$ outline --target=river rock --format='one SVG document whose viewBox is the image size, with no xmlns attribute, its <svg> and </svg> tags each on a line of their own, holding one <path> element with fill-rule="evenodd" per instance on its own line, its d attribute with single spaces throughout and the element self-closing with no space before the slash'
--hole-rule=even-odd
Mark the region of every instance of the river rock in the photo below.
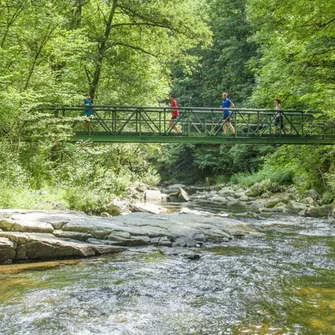
<svg viewBox="0 0 335 335">
<path fill-rule="evenodd" d="M 261 213 L 283 213 L 285 212 L 285 208 L 280 206 L 279 207 L 267 208 L 263 208 L 261 211 Z"/>
<path fill-rule="evenodd" d="M 172 246 L 175 247 L 196 247 L 197 245 L 197 241 L 190 237 L 179 237 L 173 242 Z"/>
<path fill-rule="evenodd" d="M 301 213 L 301 212 L 306 210 L 307 209 L 307 205 L 293 200 L 291 200 L 290 202 L 289 200 L 288 206 L 287 204 L 289 210 L 294 213 Z"/>
<path fill-rule="evenodd" d="M 174 185 L 170 185 L 165 188 L 164 193 L 168 193 L 166 194 L 173 193 L 177 193 L 181 187 L 182 188 L 184 189 L 186 186 L 183 184 L 172 184 Z"/>
<path fill-rule="evenodd" d="M 260 183 L 256 183 L 247 190 L 246 190 L 245 194 L 248 196 L 253 197 L 257 197 L 261 195 L 264 191 L 264 189 Z"/>
<path fill-rule="evenodd" d="M 93 235 L 79 232 L 66 231 L 60 230 L 55 230 L 54 229 L 53 234 L 55 237 L 71 239 L 76 240 L 82 241 L 86 241 L 90 238 L 92 238 L 92 236 Z"/>
<path fill-rule="evenodd" d="M 187 192 L 180 187 L 179 186 L 179 190 L 175 193 L 172 193 L 168 195 L 167 200 L 173 202 L 187 202 L 191 199 L 190 198 Z"/>
<path fill-rule="evenodd" d="M 14 243 L 7 238 L 1 237 L 0 238 L 0 264 L 12 263 L 12 261 L 15 257 L 16 253 L 16 247 L 15 243 Z"/>
<path fill-rule="evenodd" d="M 82 233 L 91 234 L 94 238 L 101 239 L 107 238 L 109 234 L 116 230 L 119 230 L 119 226 L 117 222 L 116 217 L 101 217 L 91 216 L 93 217 L 86 216 L 86 218 L 81 220 L 75 218 L 62 227 L 64 231 L 78 232 Z"/>
<path fill-rule="evenodd" d="M 131 211 L 134 212 L 146 212 L 154 214 L 163 214 L 168 212 L 167 208 L 153 204 L 149 203 L 136 202 L 138 203 L 132 203 L 130 206 Z"/>
<path fill-rule="evenodd" d="M 225 187 L 221 188 L 218 192 L 219 196 L 228 197 L 228 196 L 230 197 L 234 197 L 235 195 L 235 194 L 234 190 L 230 187 Z"/>
<path fill-rule="evenodd" d="M 29 218 L 24 214 L 18 214 L 11 217 L 13 218 L 8 219 L 4 219 L 4 218 L 0 220 L 0 228 L 4 231 L 16 231 L 27 232 L 48 233 L 52 233 L 54 230 L 53 226 L 49 223 L 45 222 L 39 222 L 35 220 L 33 219 L 35 218 Z"/>
<path fill-rule="evenodd" d="M 109 253 L 118 252 L 125 249 L 116 246 L 125 246 L 129 247 L 146 245 L 169 246 L 176 244 L 190 247 L 208 241 L 213 241 L 217 242 L 226 241 L 254 232 L 247 223 L 238 220 L 210 215 L 196 215 L 192 213 L 180 214 L 176 213 L 159 215 L 149 213 L 139 212 L 117 217 L 107 217 L 89 216 L 84 213 L 69 211 L 20 211 L 0 210 L 0 218 L 7 223 L 2 226 L 8 230 L 0 232 L 0 263 L 23 261 L 88 257 Z M 35 233 L 41 227 L 46 227 L 53 233 Z M 26 232 L 27 227 L 26 221 L 33 232 Z"/>
<path fill-rule="evenodd" d="M 108 240 L 116 242 L 115 245 L 130 246 L 143 246 L 151 244 L 151 240 L 148 236 L 142 235 L 143 236 L 137 235 L 131 235 L 130 233 L 126 232 L 118 232 L 109 235 Z"/>
<path fill-rule="evenodd" d="M 160 246 L 170 247 L 172 246 L 172 242 L 171 241 L 167 236 L 163 236 L 163 237 L 152 238 L 151 241 L 154 244 Z"/>
<path fill-rule="evenodd" d="M 150 189 L 145 191 L 145 201 L 148 202 L 157 202 L 161 201 L 161 199 L 162 195 L 160 190 L 158 189 L 153 189 L 155 190 Z"/>
<path fill-rule="evenodd" d="M 244 202 L 249 201 L 249 197 L 244 194 L 245 195 L 240 196 L 239 199 L 239 200 Z"/>
<path fill-rule="evenodd" d="M 111 246 L 94 246 L 87 243 L 59 239 L 51 234 L 32 233 L 10 232 L 0 232 L 0 238 L 4 237 L 12 242 L 15 247 L 15 255 L 12 255 L 11 261 L 44 260 L 49 260 L 69 258 L 78 258 L 89 257 L 104 254 L 102 253 L 121 252 L 123 249 L 116 247 L 112 248 Z"/>
<path fill-rule="evenodd" d="M 306 197 L 302 199 L 301 198 L 301 202 L 308 205 L 313 207 L 317 207 L 317 203 L 316 200 L 311 197 Z"/>
<path fill-rule="evenodd" d="M 304 213 L 305 216 L 316 217 L 328 217 L 332 216 L 333 212 L 333 208 L 332 205 L 322 205 L 324 206 L 315 207 L 313 206 L 307 207 L 306 211 Z"/>
<path fill-rule="evenodd" d="M 286 204 L 292 199 L 292 195 L 289 193 L 285 193 L 285 192 L 283 193 L 277 193 L 273 195 L 268 199 L 265 201 L 264 206 L 264 207 L 268 208 L 272 208 L 276 206 L 278 203 L 282 203 Z"/>
<path fill-rule="evenodd" d="M 304 198 L 310 197 L 311 198 L 315 201 L 319 200 L 321 197 L 321 196 L 318 192 L 313 189 L 309 189 L 304 192 L 303 197 Z"/>
<path fill-rule="evenodd" d="M 256 200 L 254 201 L 253 201 L 248 204 L 249 206 L 250 211 L 253 211 L 257 213 L 260 213 L 261 211 L 264 207 L 264 202 Z"/>
<path fill-rule="evenodd" d="M 145 195 L 145 193 L 147 189 L 147 185 L 143 184 L 145 183 L 138 182 L 131 186 L 126 189 L 127 197 L 134 200 L 144 201 Z"/>
<path fill-rule="evenodd" d="M 115 199 L 106 206 L 106 209 L 107 213 L 112 214 L 110 215 L 117 216 L 123 214 L 129 214 L 130 212 L 130 203 L 132 203 L 128 200 L 125 200 Z"/>
</svg>

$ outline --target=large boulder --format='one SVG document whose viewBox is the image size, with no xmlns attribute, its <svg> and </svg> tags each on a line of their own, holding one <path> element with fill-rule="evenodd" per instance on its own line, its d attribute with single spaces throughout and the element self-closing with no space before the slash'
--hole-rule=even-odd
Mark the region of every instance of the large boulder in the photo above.
<svg viewBox="0 0 335 335">
<path fill-rule="evenodd" d="M 190 198 L 188 194 L 185 190 L 180 187 L 179 186 L 179 190 L 175 193 L 169 194 L 167 198 L 168 201 L 173 202 L 187 202 L 191 199 Z"/>
<path fill-rule="evenodd" d="M 266 179 L 261 182 L 255 184 L 248 189 L 245 194 L 248 196 L 253 197 L 257 197 L 261 196 L 264 192 L 273 193 L 283 192 L 285 191 L 285 187 L 281 185 L 274 181 L 268 180 L 270 179 Z"/>
<path fill-rule="evenodd" d="M 83 213 L 66 211 L 18 211 L 0 210 L 0 220 L 7 223 L 2 225 L 6 230 L 0 231 L 0 263 L 24 261 L 52 260 L 59 259 L 88 257 L 117 252 L 125 249 L 118 246 L 141 246 L 145 245 L 170 246 L 193 246 L 206 241 L 228 241 L 236 237 L 254 232 L 247 223 L 224 217 L 215 216 L 205 213 L 186 213 L 181 215 L 177 213 L 158 215 L 149 213 L 139 212 L 117 217 L 107 217 L 89 216 Z M 46 233 L 26 232 L 27 226 L 25 222 L 29 223 L 29 229 L 35 229 L 34 227 L 47 227 L 53 233 Z M 21 231 L 8 230 L 10 229 L 21 230 Z"/>
<path fill-rule="evenodd" d="M 65 239 L 69 239 L 82 241 L 86 241 L 90 238 L 92 238 L 92 235 L 90 234 L 85 233 L 68 231 L 58 230 L 54 230 L 53 233 L 54 236 L 60 238 Z"/>
<path fill-rule="evenodd" d="M 9 238 L 1 237 L 0 238 L 0 264 L 12 263 L 13 259 L 15 258 L 16 252 L 16 244 L 8 239 Z"/>
<path fill-rule="evenodd" d="M 138 202 L 136 203 L 132 203 L 130 206 L 131 211 L 134 212 L 146 212 L 154 214 L 163 214 L 168 212 L 167 208 L 153 204 L 149 203 L 144 203 Z"/>
<path fill-rule="evenodd" d="M 59 239 L 51 234 L 32 233 L 10 232 L 0 232 L 0 238 L 4 238 L 12 242 L 13 247 L 16 246 L 15 250 L 15 254 L 12 258 L 13 261 L 42 260 L 50 260 L 70 258 L 81 258 L 99 255 L 106 253 L 119 252 L 123 250 L 122 248 L 102 245 L 98 246 L 92 245 L 88 243 Z"/>
<path fill-rule="evenodd" d="M 107 205 L 105 209 L 107 213 L 111 214 L 113 216 L 117 216 L 123 214 L 128 214 L 131 212 L 130 209 L 130 200 L 122 199 L 124 200 L 119 199 L 115 199 Z"/>
<path fill-rule="evenodd" d="M 34 217 L 29 217 L 29 219 L 26 215 L 22 214 L 18 214 L 11 217 L 13 218 L 8 219 L 4 219 L 4 218 L 0 220 L 0 228 L 4 231 L 18 231 L 25 232 L 48 233 L 52 233 L 54 230 L 53 226 L 49 223 L 45 222 L 38 222 L 40 221 L 34 219 Z"/>
<path fill-rule="evenodd" d="M 276 206 L 277 204 L 282 203 L 287 204 L 292 198 L 292 194 L 284 192 L 282 193 L 277 193 L 273 195 L 268 199 L 265 201 L 264 206 L 264 207 L 268 208 L 272 208 Z"/>
<path fill-rule="evenodd" d="M 226 197 L 235 197 L 235 191 L 230 187 L 225 187 L 227 186 L 223 187 L 218 191 L 219 196 Z"/>
<path fill-rule="evenodd" d="M 304 216 L 315 217 L 331 217 L 333 214 L 333 208 L 331 204 L 327 205 L 325 205 L 317 207 L 312 206 L 308 207 L 307 208 L 304 212 Z"/>
<path fill-rule="evenodd" d="M 148 202 L 152 202 L 156 203 L 161 201 L 161 199 L 162 195 L 160 190 L 158 189 L 147 189 L 145 192 L 145 201 Z"/>
<path fill-rule="evenodd" d="M 133 235 L 133 237 L 130 233 L 126 232 L 115 232 L 117 233 L 110 234 L 107 240 L 114 241 L 116 245 L 131 246 L 143 246 L 151 244 L 151 239 L 147 236 L 143 235 L 141 236 L 137 235 Z"/>
<path fill-rule="evenodd" d="M 317 191 L 313 189 L 309 189 L 304 192 L 303 197 L 304 198 L 310 197 L 311 198 L 315 201 L 319 200 L 321 197 L 321 196 Z"/>
<path fill-rule="evenodd" d="M 298 202 L 293 200 L 290 200 L 287 205 L 288 209 L 292 212 L 297 214 L 303 212 L 301 211 L 306 211 L 307 207 L 307 205 L 303 203 Z"/>
<path fill-rule="evenodd" d="M 147 189 L 147 185 L 144 184 L 139 182 L 127 188 L 126 191 L 127 197 L 133 200 L 145 201 L 145 193 Z"/>
<path fill-rule="evenodd" d="M 261 196 L 264 191 L 264 187 L 259 183 L 257 183 L 253 185 L 247 190 L 246 189 L 245 195 L 249 196 L 250 197 L 256 197 Z"/>
</svg>

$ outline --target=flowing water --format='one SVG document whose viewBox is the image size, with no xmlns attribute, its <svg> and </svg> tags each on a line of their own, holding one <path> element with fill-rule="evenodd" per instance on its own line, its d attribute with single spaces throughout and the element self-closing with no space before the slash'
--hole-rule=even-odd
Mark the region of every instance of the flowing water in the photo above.
<svg viewBox="0 0 335 335">
<path fill-rule="evenodd" d="M 208 335 L 227 334 L 335 334 L 335 222 L 328 219 L 309 219 L 297 217 L 282 217 L 254 221 L 250 222 L 259 233 L 220 244 L 209 244 L 191 251 L 200 257 L 191 258 L 189 249 L 155 248 L 140 248 L 117 255 L 83 260 L 0 266 L 0 334 L 10 334 L 57 335 L 61 334 L 164 335 L 204 334 Z"/>
</svg>

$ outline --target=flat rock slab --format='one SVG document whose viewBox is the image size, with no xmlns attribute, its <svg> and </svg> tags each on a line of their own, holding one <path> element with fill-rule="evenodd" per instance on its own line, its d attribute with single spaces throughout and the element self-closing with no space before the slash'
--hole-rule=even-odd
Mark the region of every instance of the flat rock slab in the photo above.
<svg viewBox="0 0 335 335">
<path fill-rule="evenodd" d="M 82 258 L 96 256 L 104 254 L 120 252 L 125 248 L 107 245 L 93 245 L 89 243 L 80 242 L 60 239 L 51 234 L 35 233 L 9 232 L 0 232 L 0 239 L 10 241 L 6 244 L 12 247 L 16 252 L 11 254 L 13 261 L 47 260 L 70 258 Z M 8 257 L 3 263 L 8 263 L 11 257 Z"/>
<path fill-rule="evenodd" d="M 0 237 L 0 264 L 2 264 L 11 263 L 16 254 L 16 248 L 15 244 L 8 239 L 9 238 Z"/>
<path fill-rule="evenodd" d="M 70 258 L 87 257 L 123 251 L 125 246 L 130 247 L 134 246 L 155 245 L 193 247 L 199 242 L 212 241 L 228 241 L 237 236 L 241 236 L 254 232 L 247 223 L 238 220 L 222 217 L 203 215 L 198 215 L 191 213 L 181 214 L 175 213 L 158 215 L 140 212 L 116 217 L 107 217 L 89 216 L 81 212 L 69 211 L 0 210 L 0 251 L 0 264 L 11 262 L 35 260 L 47 260 Z"/>
</svg>

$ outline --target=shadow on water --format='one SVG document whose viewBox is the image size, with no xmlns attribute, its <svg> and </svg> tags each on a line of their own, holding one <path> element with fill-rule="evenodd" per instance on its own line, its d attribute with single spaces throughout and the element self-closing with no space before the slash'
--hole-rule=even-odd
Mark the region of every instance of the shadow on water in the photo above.
<svg viewBox="0 0 335 335">
<path fill-rule="evenodd" d="M 186 249 L 158 248 L 151 247 L 134 249 L 114 256 L 83 260 L 40 263 L 34 265 L 0 267 L 0 334 L 51 334 L 63 334 L 162 335 L 271 334 L 335 334 L 335 223 L 330 221 L 292 217 L 283 217 L 261 220 L 252 220 L 251 225 L 261 233 L 219 244 L 208 244 L 192 251 L 200 256 L 197 260 L 189 260 Z"/>
</svg>

